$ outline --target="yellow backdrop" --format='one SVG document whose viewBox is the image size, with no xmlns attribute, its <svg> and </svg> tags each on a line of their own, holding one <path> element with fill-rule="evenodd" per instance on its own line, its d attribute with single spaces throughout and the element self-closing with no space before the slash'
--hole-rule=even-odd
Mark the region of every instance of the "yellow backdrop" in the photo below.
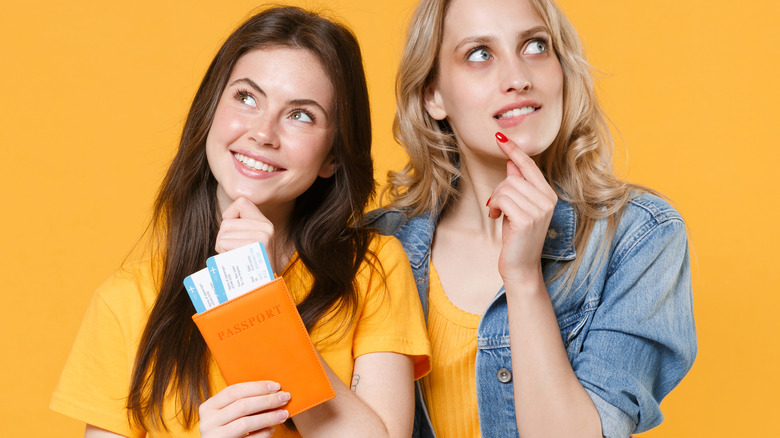
<svg viewBox="0 0 780 438">
<path fill-rule="evenodd" d="M 48 410 L 47 403 L 93 290 L 119 266 L 145 228 L 156 187 L 172 155 L 191 97 L 219 43 L 259 4 L 250 0 L 208 1 L 9 1 L 0 5 L 0 183 L 3 201 L 0 324 L 0 376 L 0 436 L 80 436 L 84 425 Z M 694 290 L 700 352 L 692 372 L 662 405 L 667 418 L 663 425 L 642 437 L 777 436 L 780 346 L 777 340 L 780 272 L 774 256 L 780 243 L 776 233 L 779 193 L 777 133 L 780 86 L 777 62 L 780 57 L 779 8 L 774 0 L 739 3 L 723 0 L 591 1 L 559 0 L 584 38 L 593 64 L 601 71 L 597 89 L 620 135 L 616 165 L 627 179 L 659 189 L 671 198 L 687 220 L 694 247 Z M 378 180 L 383 181 L 386 170 L 400 167 L 404 157 L 389 135 L 394 106 L 392 87 L 403 31 L 414 1 L 321 0 L 292 3 L 326 9 L 351 24 L 362 43 L 372 100 Z"/>
</svg>

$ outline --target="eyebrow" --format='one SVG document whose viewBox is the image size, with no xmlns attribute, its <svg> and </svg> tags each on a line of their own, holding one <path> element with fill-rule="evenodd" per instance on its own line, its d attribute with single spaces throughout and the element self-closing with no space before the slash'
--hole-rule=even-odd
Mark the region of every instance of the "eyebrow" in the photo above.
<svg viewBox="0 0 780 438">
<path fill-rule="evenodd" d="M 495 37 L 491 35 L 480 35 L 478 36 L 468 37 L 460 41 L 455 47 L 453 51 L 457 52 L 462 46 L 473 43 L 481 45 L 487 45 L 495 41 Z M 519 34 L 521 41 L 539 33 L 544 33 L 550 36 L 550 33 L 547 27 L 543 25 L 539 25 L 526 30 Z"/>
<path fill-rule="evenodd" d="M 315 100 L 311 99 L 296 99 L 286 102 L 289 104 L 295 106 L 316 106 L 324 114 L 326 119 L 329 119 L 328 113 L 325 109 L 320 103 Z M 237 84 L 242 83 L 247 85 L 255 90 L 256 92 L 264 97 L 267 97 L 267 95 L 261 87 L 249 78 L 240 78 L 230 83 L 229 86 L 233 86 Z"/>
</svg>

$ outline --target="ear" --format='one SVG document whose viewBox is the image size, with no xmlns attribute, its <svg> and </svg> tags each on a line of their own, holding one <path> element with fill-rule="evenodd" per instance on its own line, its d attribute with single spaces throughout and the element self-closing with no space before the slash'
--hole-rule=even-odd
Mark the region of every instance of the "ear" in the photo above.
<svg viewBox="0 0 780 438">
<path fill-rule="evenodd" d="M 328 178 L 332 176 L 335 172 L 337 165 L 334 157 L 331 152 L 326 158 L 323 163 L 317 175 L 322 178 Z"/>
<path fill-rule="evenodd" d="M 436 120 L 443 120 L 447 117 L 447 113 L 444 107 L 441 96 L 438 89 L 438 86 L 434 83 L 425 90 L 424 97 L 424 102 L 426 110 L 431 117 Z"/>
</svg>

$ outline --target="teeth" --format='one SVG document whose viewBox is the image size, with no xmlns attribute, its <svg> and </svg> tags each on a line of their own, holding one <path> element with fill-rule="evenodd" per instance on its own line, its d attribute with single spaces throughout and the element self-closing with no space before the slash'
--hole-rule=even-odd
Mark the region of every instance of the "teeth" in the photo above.
<svg viewBox="0 0 780 438">
<path fill-rule="evenodd" d="M 269 172 L 273 172 L 277 170 L 275 167 L 238 153 L 233 153 L 234 157 L 243 164 L 247 167 L 255 170 Z"/>
<path fill-rule="evenodd" d="M 525 106 L 527 107 L 517 108 L 508 111 L 497 116 L 498 119 L 512 117 L 529 114 L 537 109 L 532 106 Z"/>
</svg>

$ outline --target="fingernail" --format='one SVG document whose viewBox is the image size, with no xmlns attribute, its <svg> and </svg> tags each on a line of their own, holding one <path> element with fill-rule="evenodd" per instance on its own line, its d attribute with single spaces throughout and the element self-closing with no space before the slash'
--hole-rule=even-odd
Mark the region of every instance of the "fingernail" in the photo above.
<svg viewBox="0 0 780 438">
<path fill-rule="evenodd" d="M 504 143 L 508 141 L 508 138 L 501 133 L 500 132 L 496 132 L 495 136 L 499 142 Z"/>
<path fill-rule="evenodd" d="M 289 416 L 289 412 L 286 410 L 280 410 L 282 411 L 277 411 L 277 417 L 279 421 L 286 420 Z"/>
<path fill-rule="evenodd" d="M 290 393 L 286 392 L 282 392 L 278 394 L 278 399 L 283 402 L 289 401 L 291 397 Z"/>
<path fill-rule="evenodd" d="M 493 198 L 491 197 L 490 196 L 486 203 L 486 206 L 489 206 L 490 200 Z"/>
<path fill-rule="evenodd" d="M 272 382 L 268 384 L 268 389 L 272 391 L 278 391 L 281 387 L 282 386 L 278 383 L 276 382 Z"/>
</svg>

